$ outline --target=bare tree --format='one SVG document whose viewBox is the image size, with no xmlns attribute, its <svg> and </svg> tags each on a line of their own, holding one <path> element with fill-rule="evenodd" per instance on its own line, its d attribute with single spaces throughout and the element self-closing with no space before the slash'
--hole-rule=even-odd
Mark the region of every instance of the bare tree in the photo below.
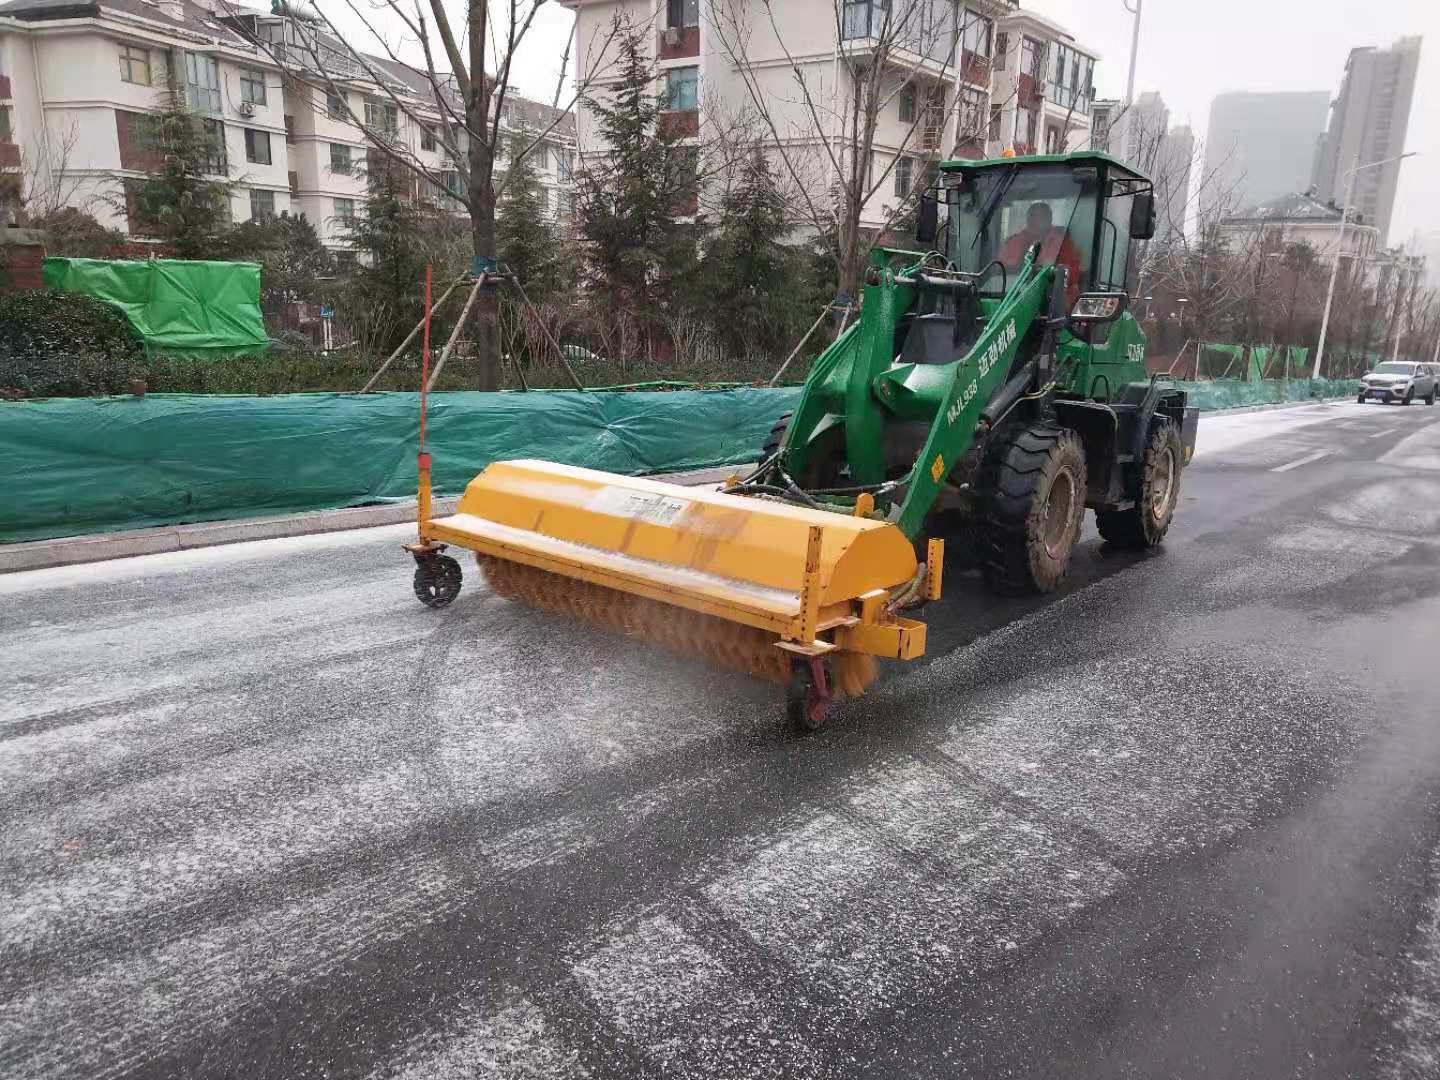
<svg viewBox="0 0 1440 1080">
<path fill-rule="evenodd" d="M 786 40 L 794 24 L 793 12 L 772 0 L 709 0 L 711 38 L 736 72 L 760 126 L 764 149 L 775 159 L 798 222 L 821 237 L 833 259 L 839 293 L 852 297 L 858 294 L 862 269 L 871 247 L 912 209 L 926 179 L 914 170 L 932 170 L 952 125 L 959 121 L 954 146 L 984 142 L 989 106 L 948 92 L 956 84 L 962 28 L 951 21 L 952 5 L 915 0 L 858 4 L 834 0 L 826 10 L 832 39 L 823 59 L 810 46 L 801 54 Z M 871 209 L 883 190 L 894 182 L 895 200 Z M 908 118 L 888 123 L 891 111 Z"/>
<path fill-rule="evenodd" d="M 462 21 L 457 21 L 442 0 L 326 0 L 311 18 L 290 13 L 279 42 L 255 32 L 244 9 L 230 6 L 233 25 L 250 35 L 255 45 L 277 63 L 292 83 L 326 94 L 325 109 L 335 103 L 390 167 L 412 174 L 424 190 L 439 193 L 449 188 L 444 172 L 429 165 L 402 140 L 388 118 L 403 116 L 433 137 L 460 181 L 450 193 L 469 217 L 472 253 L 479 259 L 496 257 L 496 208 L 507 181 L 503 166 L 507 108 L 513 96 L 511 79 L 545 0 L 467 0 Z M 515 154 L 524 157 L 540 148 L 596 77 L 608 42 L 599 41 L 567 85 L 572 49 L 568 42 L 558 71 L 552 113 L 537 124 Z M 498 388 L 501 376 L 498 307 L 494 293 L 484 293 L 473 309 L 472 335 L 475 341 L 482 389 Z M 382 56 L 369 54 L 347 40 L 328 12 L 342 9 L 365 26 Z M 377 98 L 381 109 L 355 111 L 345 90 L 360 81 Z M 400 40 L 418 46 L 423 63 L 413 65 L 400 55 Z M 316 98 L 311 105 L 318 112 L 323 104 Z"/>
</svg>

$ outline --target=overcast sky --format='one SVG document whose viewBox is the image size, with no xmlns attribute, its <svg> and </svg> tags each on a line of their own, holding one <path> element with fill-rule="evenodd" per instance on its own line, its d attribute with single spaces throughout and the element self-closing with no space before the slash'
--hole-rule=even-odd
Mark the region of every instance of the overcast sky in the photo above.
<svg viewBox="0 0 1440 1080">
<path fill-rule="evenodd" d="M 1421 155 L 1404 162 L 1391 241 L 1406 242 L 1415 230 L 1440 235 L 1440 0 L 1145 0 L 1135 91 L 1156 90 L 1165 98 L 1174 124 L 1189 123 L 1200 140 L 1205 137 L 1211 100 L 1218 93 L 1235 90 L 1337 90 L 1349 49 L 1367 45 L 1387 47 L 1399 36 L 1421 34 L 1426 37 L 1405 148 Z M 1060 22 L 1083 44 L 1101 53 L 1096 79 L 1100 96 L 1123 98 L 1129 56 L 1132 19 L 1119 0 L 1022 0 L 1022 5 Z M 542 8 L 531 43 L 511 79 L 523 94 L 549 101 L 554 94 L 557 68 L 573 20 L 569 12 L 553 0 Z M 319 0 L 341 27 L 359 27 L 341 0 Z"/>
</svg>

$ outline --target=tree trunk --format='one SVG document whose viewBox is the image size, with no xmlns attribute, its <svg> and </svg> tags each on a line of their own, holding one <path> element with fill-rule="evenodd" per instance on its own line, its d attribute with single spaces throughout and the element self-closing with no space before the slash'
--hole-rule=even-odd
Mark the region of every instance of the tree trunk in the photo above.
<svg viewBox="0 0 1440 1080">
<path fill-rule="evenodd" d="M 474 0 L 469 6 L 469 60 L 470 94 L 466 106 L 466 123 L 470 133 L 468 140 L 469 187 L 467 205 L 471 217 L 473 255 L 493 260 L 496 255 L 496 201 L 493 183 L 495 146 L 491 141 L 490 108 L 494 88 L 485 68 L 485 44 L 488 39 L 488 0 Z M 470 333 L 477 357 L 477 390 L 499 390 L 501 369 L 498 295 L 494 292 L 485 292 L 478 297 L 471 318 Z"/>
</svg>

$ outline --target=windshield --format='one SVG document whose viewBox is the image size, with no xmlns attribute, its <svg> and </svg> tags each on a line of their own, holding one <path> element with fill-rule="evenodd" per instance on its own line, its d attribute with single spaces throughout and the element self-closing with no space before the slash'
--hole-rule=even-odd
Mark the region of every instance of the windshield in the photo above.
<svg viewBox="0 0 1440 1080">
<path fill-rule="evenodd" d="M 1414 365 L 1410 363 L 1400 362 L 1386 362 L 1379 365 L 1374 369 L 1373 374 L 1404 375 L 1409 375 L 1413 373 Z"/>
<path fill-rule="evenodd" d="M 1073 295 L 1088 288 L 1095 228 L 1096 181 L 1078 182 L 1074 170 L 1067 166 L 1041 167 L 1016 165 L 1010 168 L 989 168 L 963 172 L 959 183 L 948 188 L 949 228 L 949 256 L 961 271 L 978 273 L 997 260 L 1005 267 L 1005 275 L 992 266 L 980 286 L 985 293 L 999 294 L 1013 278 L 1030 247 L 1039 242 L 1041 264 L 1059 263 L 1070 268 L 1070 290 Z"/>
</svg>

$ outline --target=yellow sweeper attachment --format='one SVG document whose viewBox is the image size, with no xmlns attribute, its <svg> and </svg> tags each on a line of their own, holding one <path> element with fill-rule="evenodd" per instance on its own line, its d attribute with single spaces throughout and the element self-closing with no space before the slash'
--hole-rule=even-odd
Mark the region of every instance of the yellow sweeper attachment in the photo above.
<svg viewBox="0 0 1440 1080">
<path fill-rule="evenodd" d="M 903 607 L 940 596 L 941 542 L 931 540 L 925 564 L 918 563 L 911 543 L 896 525 L 864 516 L 868 496 L 854 515 L 533 460 L 497 462 L 469 483 L 454 516 L 429 517 L 428 456 L 422 456 L 420 543 L 408 547 L 417 559 L 416 590 L 433 607 L 447 604 L 460 589 L 459 565 L 441 553 L 448 544 L 475 550 L 491 588 L 504 596 L 658 643 L 668 649 L 786 685 L 789 715 L 803 728 L 819 727 L 833 698 L 859 695 L 875 677 L 875 657 L 910 660 L 925 652 L 925 624 L 899 615 Z"/>
</svg>

